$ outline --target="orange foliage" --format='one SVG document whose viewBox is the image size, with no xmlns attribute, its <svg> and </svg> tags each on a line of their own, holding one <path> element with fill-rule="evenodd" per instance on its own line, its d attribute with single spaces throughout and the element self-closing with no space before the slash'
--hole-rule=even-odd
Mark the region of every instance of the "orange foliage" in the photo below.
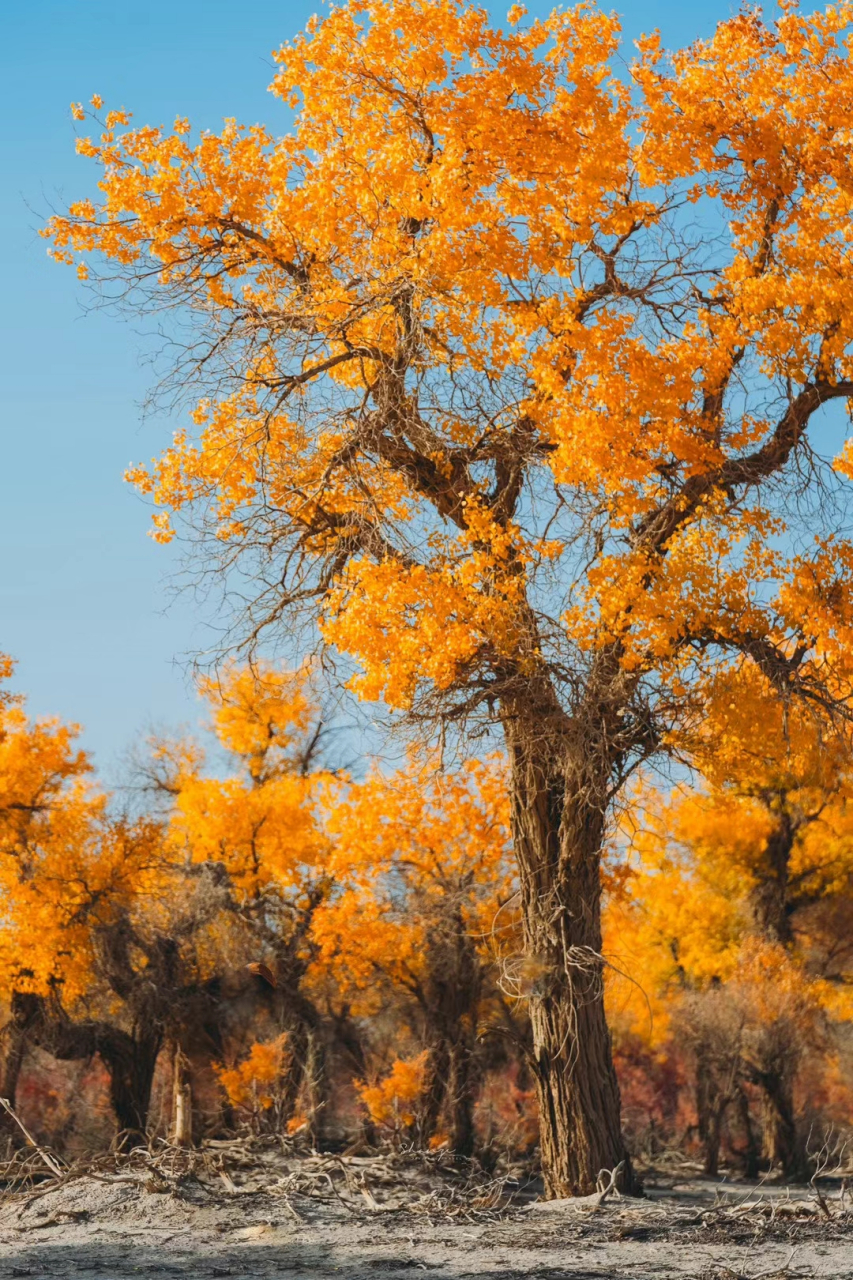
<svg viewBox="0 0 853 1280">
<path fill-rule="evenodd" d="M 328 829 L 334 841 L 333 865 L 342 889 L 316 913 L 313 935 L 320 947 L 320 962 L 331 967 L 344 990 L 350 989 L 360 1008 L 376 1010 L 384 979 L 411 989 L 422 981 L 429 962 L 429 940 L 451 923 L 454 930 L 468 935 L 485 959 L 498 953 L 513 921 L 512 913 L 497 915 L 511 892 L 508 796 L 501 761 L 471 761 L 454 774 L 438 773 L 434 763 L 413 760 L 409 767 L 391 776 L 374 775 L 365 782 L 341 789 L 327 815 Z"/>
<path fill-rule="evenodd" d="M 402 1128 L 411 1128 L 415 1124 L 426 1078 L 429 1051 L 425 1050 L 414 1058 L 407 1060 L 396 1060 L 386 1078 L 374 1085 L 357 1082 L 357 1091 L 372 1120 L 396 1133 Z"/>
<path fill-rule="evenodd" d="M 246 1058 L 236 1066 L 228 1067 L 221 1065 L 214 1068 L 218 1080 L 232 1106 L 237 1107 L 255 1117 L 262 1111 L 268 1111 L 274 1107 L 279 1093 L 278 1085 L 287 1059 L 287 1033 L 283 1033 L 273 1041 L 264 1043 L 253 1042 Z"/>
<path fill-rule="evenodd" d="M 591 650 L 616 643 L 626 671 L 658 670 L 671 696 L 682 698 L 700 644 L 724 650 L 758 636 L 787 652 L 802 628 L 814 639 L 808 668 L 840 688 L 853 672 L 848 641 L 853 619 L 853 546 L 840 534 L 818 537 L 810 554 L 780 550 L 784 521 L 754 497 L 732 503 L 725 493 L 740 454 L 776 437 L 781 466 L 795 441 L 769 419 L 762 385 L 788 385 L 805 422 L 823 400 L 850 393 L 853 286 L 847 248 L 851 204 L 844 133 L 853 95 L 846 2 L 806 18 L 789 5 L 772 27 L 743 12 L 667 62 L 656 36 L 642 40 L 630 90 L 610 69 L 620 41 L 617 19 L 585 5 L 500 30 L 489 27 L 486 13 L 449 0 L 350 0 L 279 50 L 273 92 L 296 110 L 295 132 L 283 138 L 229 121 L 219 135 L 132 125 L 126 111 L 107 111 L 100 136 L 77 144 L 100 167 L 99 197 L 79 201 L 45 229 L 59 260 L 105 259 L 127 275 L 188 302 L 203 327 L 215 315 L 241 345 L 235 389 L 198 405 L 194 422 L 152 466 L 129 474 L 157 502 L 156 537 L 171 538 L 173 518 L 198 507 L 215 537 L 254 551 L 258 538 L 291 539 L 299 562 L 326 560 L 337 568 L 317 579 L 316 601 L 325 638 L 357 659 L 359 693 L 408 707 L 420 689 L 446 690 L 485 667 L 515 661 L 528 673 L 539 660 L 526 615 L 529 586 L 552 571 L 566 549 L 547 512 L 540 528 L 521 526 L 501 487 L 491 498 L 469 469 L 472 462 L 516 454 L 547 469 L 552 482 L 599 500 L 610 527 L 561 623 L 571 638 Z M 701 202 L 728 232 L 705 288 L 691 285 L 706 264 L 687 248 L 643 285 L 618 277 L 617 257 L 626 244 L 651 255 L 678 202 Z M 438 399 L 412 410 L 406 447 L 360 430 L 357 415 L 401 364 L 434 378 Z M 686 487 L 680 516 L 659 542 L 643 533 L 643 517 L 669 502 L 675 475 Z M 746 351 L 756 377 L 756 402 L 724 415 L 721 403 Z M 450 385 L 478 384 L 485 372 L 496 399 L 482 423 L 457 406 Z M 330 383 L 346 407 L 339 416 L 326 413 Z M 656 317 L 672 305 L 674 321 L 656 329 Z"/>
</svg>

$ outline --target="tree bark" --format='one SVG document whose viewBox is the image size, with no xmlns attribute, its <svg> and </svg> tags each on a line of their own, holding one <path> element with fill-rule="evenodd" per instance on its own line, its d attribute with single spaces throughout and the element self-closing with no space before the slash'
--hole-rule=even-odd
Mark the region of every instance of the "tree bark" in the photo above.
<svg viewBox="0 0 853 1280">
<path fill-rule="evenodd" d="M 422 1147 L 428 1148 L 431 1140 L 437 1132 L 442 1109 L 446 1097 L 450 1070 L 450 1051 L 446 1041 L 443 1037 L 436 1040 L 430 1047 L 420 1111 L 417 1136 Z"/>
<path fill-rule="evenodd" d="M 425 1146 L 433 1136 L 443 1115 L 451 1150 L 464 1158 L 473 1155 L 475 1143 L 474 1110 L 476 1079 L 476 1027 L 483 977 L 478 955 L 459 902 L 465 891 L 460 886 L 437 909 L 429 927 L 424 980 L 418 993 L 424 1020 L 424 1037 L 430 1048 L 428 1075 L 421 1112 L 420 1137 Z"/>
<path fill-rule="evenodd" d="M 796 1122 L 793 1095 L 793 1078 L 784 1072 L 766 1071 L 761 1073 L 761 1084 L 766 1100 L 766 1140 L 772 1165 L 780 1167 L 784 1178 L 796 1181 L 806 1181 L 809 1175 L 808 1163 L 804 1146 Z"/>
<path fill-rule="evenodd" d="M 3 1045 L 2 1064 L 0 1068 L 0 1096 L 7 1100 L 14 1110 L 16 1103 L 16 1093 L 21 1070 L 28 1047 L 28 1029 L 25 1021 L 15 1017 L 13 1012 L 13 1017 L 3 1029 L 2 1034 Z M 19 1127 L 4 1109 L 0 1118 L 0 1134 L 5 1135 L 8 1155 L 12 1149 L 24 1145 L 24 1139 Z"/>
<path fill-rule="evenodd" d="M 789 895 L 789 872 L 790 860 L 797 833 L 797 827 L 787 809 L 783 807 L 776 817 L 775 825 L 767 841 L 759 871 L 759 881 L 752 893 L 752 902 L 757 924 L 761 933 L 788 949 L 793 941 Z"/>
<path fill-rule="evenodd" d="M 193 1143 L 192 1089 L 187 1074 L 188 1062 L 179 1044 L 174 1043 L 172 1055 L 172 1094 L 170 1140 L 174 1145 L 181 1147 L 191 1147 Z"/>
<path fill-rule="evenodd" d="M 455 1155 L 467 1158 L 473 1157 L 475 1146 L 474 1110 L 475 1094 L 475 1074 L 472 1046 L 461 1040 L 452 1048 L 448 1089 L 449 1113 L 449 1135 L 451 1148 Z"/>
<path fill-rule="evenodd" d="M 158 1029 L 131 1035 L 118 1029 L 107 1027 L 97 1036 L 97 1048 L 108 1072 L 110 1084 L 110 1097 L 116 1119 L 118 1141 L 124 1145 L 145 1139 L 146 1135 L 153 1080 L 162 1041 L 162 1032 Z"/>
<path fill-rule="evenodd" d="M 750 1112 L 749 1100 L 743 1088 L 739 1088 L 737 1095 L 737 1105 L 738 1117 L 745 1136 L 745 1144 L 743 1153 L 744 1163 L 744 1176 L 749 1179 L 756 1179 L 759 1175 L 760 1148 L 756 1136 Z"/>
<path fill-rule="evenodd" d="M 601 759 L 599 776 L 591 776 L 582 762 L 575 766 L 566 751 L 566 722 L 550 725 L 562 714 L 545 705 L 537 716 L 506 709 L 503 725 L 511 760 L 512 826 L 520 876 L 529 1005 L 540 1116 L 540 1149 L 546 1197 L 555 1198 L 593 1194 L 601 1172 L 621 1168 L 615 1184 L 627 1194 L 639 1191 L 621 1131 L 621 1103 L 605 1012 L 601 936 L 600 860 L 607 806 L 603 796 L 612 766 Z"/>
</svg>

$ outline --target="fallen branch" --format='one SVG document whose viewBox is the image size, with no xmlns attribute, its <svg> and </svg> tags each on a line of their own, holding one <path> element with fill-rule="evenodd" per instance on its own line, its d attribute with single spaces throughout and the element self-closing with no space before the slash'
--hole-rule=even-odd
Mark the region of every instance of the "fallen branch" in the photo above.
<svg viewBox="0 0 853 1280">
<path fill-rule="evenodd" d="M 0 1097 L 0 1104 L 13 1121 L 17 1124 L 30 1146 L 34 1148 L 45 1164 L 55 1176 L 59 1178 L 63 1177 L 64 1172 L 62 1168 L 54 1158 L 38 1144 L 24 1124 L 15 1112 L 7 1099 Z"/>
</svg>

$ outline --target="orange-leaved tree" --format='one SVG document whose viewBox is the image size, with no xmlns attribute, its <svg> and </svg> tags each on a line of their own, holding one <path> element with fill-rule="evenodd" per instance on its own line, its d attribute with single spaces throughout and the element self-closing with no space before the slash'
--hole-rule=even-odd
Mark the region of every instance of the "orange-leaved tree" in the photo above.
<svg viewBox="0 0 853 1280">
<path fill-rule="evenodd" d="M 147 928 L 142 919 L 146 897 L 162 898 L 175 884 L 164 885 L 168 872 L 158 824 L 144 818 L 134 823 L 108 812 L 108 796 L 91 784 L 89 759 L 76 746 L 77 729 L 55 720 L 30 720 L 20 699 L 0 696 L 0 891 L 4 905 L 0 932 L 0 991 L 9 1001 L 12 1017 L 5 1031 L 3 1096 L 13 1099 L 25 1049 L 33 1043 L 60 1059 L 89 1058 L 99 1052 L 109 1074 L 111 1098 L 119 1129 L 144 1133 L 152 1080 L 169 1007 L 177 1017 L 182 1006 L 177 985 L 179 944 L 171 932 Z"/>
<path fill-rule="evenodd" d="M 320 948 L 320 961 L 335 975 L 342 993 L 352 992 L 355 1011 L 373 1015 L 388 1001 L 404 995 L 413 1008 L 417 1039 L 427 1052 L 416 1070 L 403 1068 L 390 1079 L 420 1080 L 422 1087 L 417 1110 L 417 1137 L 426 1143 L 435 1137 L 442 1117 L 452 1151 L 467 1157 L 474 1153 L 474 1115 L 482 1035 L 496 1022 L 502 1023 L 495 963 L 515 946 L 512 905 L 515 896 L 509 853 L 509 807 L 505 771 L 499 761 L 470 761 L 453 773 L 441 772 L 432 761 L 415 760 L 391 777 L 376 773 L 364 782 L 347 786 L 329 810 L 328 825 L 342 864 L 338 878 L 343 890 L 318 910 L 313 931 Z M 386 1094 L 369 1091 L 362 1097 L 387 1100 Z"/>
<path fill-rule="evenodd" d="M 88 843 L 89 829 L 102 803 L 88 788 L 89 759 L 76 746 L 77 729 L 53 719 L 33 721 L 25 713 L 22 697 L 10 694 L 5 686 L 14 671 L 11 660 L 0 654 L 0 890 L 3 900 L 3 926 L 0 930 L 0 989 L 13 1008 L 13 1016 L 3 1033 L 2 1096 L 13 1101 L 27 1042 L 24 1018 L 14 1002 L 34 990 L 43 995 L 53 984 L 70 982 L 72 999 L 88 986 L 91 957 L 83 927 L 72 931 L 61 962 L 57 956 L 57 917 L 70 924 L 73 920 L 77 885 L 71 888 L 67 882 L 79 845 Z"/>
<path fill-rule="evenodd" d="M 547 1195 L 590 1193 L 603 1167 L 632 1188 L 603 1001 L 599 866 L 611 805 L 637 761 L 670 750 L 670 729 L 701 710 L 702 668 L 747 663 L 760 668 L 779 695 L 848 706 L 852 547 L 819 502 L 847 484 L 853 459 L 843 454 L 834 473 L 813 468 L 812 424 L 824 404 L 853 394 L 853 268 L 848 250 L 853 178 L 847 134 L 853 96 L 848 2 L 805 17 L 789 2 L 774 25 L 745 12 L 668 61 L 655 37 L 642 39 L 630 86 L 610 69 L 620 41 L 617 19 L 585 4 L 529 23 L 516 5 L 504 30 L 459 0 L 348 0 L 279 52 L 274 92 L 297 113 L 289 136 L 234 123 L 195 139 L 182 117 L 169 129 L 131 126 L 127 112 L 113 110 L 78 148 L 99 166 L 99 190 L 46 228 L 59 259 L 105 265 L 106 290 L 132 306 L 174 308 L 182 324 L 181 386 L 199 385 L 194 425 L 134 480 L 157 502 L 156 536 L 168 540 L 175 520 L 187 519 L 216 565 L 240 565 L 248 591 L 247 636 L 307 617 L 359 667 L 352 687 L 413 718 L 499 725 L 507 745 L 527 951 L 540 974 L 530 997 Z M 783 539 L 787 513 L 818 538 Z"/>
<path fill-rule="evenodd" d="M 213 873 L 227 897 L 229 910 L 244 932 L 245 960 L 269 963 L 274 988 L 259 978 L 257 990 L 266 992 L 277 1030 L 287 1030 L 287 1054 L 282 1056 L 282 1071 L 289 1078 L 279 1083 L 279 1110 L 284 1121 L 291 1119 L 301 1090 L 306 1092 L 311 1125 L 321 1126 L 325 1099 L 323 1021 L 306 982 L 316 949 L 311 930 L 314 914 L 331 890 L 330 844 L 320 825 L 318 805 L 331 776 L 316 766 L 315 756 L 323 726 L 310 692 L 308 672 L 284 672 L 263 664 L 250 667 L 229 667 L 217 678 L 202 679 L 201 690 L 211 708 L 214 731 L 234 771 L 223 777 L 208 772 L 202 750 L 189 744 L 160 744 L 149 771 L 157 787 L 169 797 L 169 840 L 174 853 Z"/>
<path fill-rule="evenodd" d="M 700 1130 L 705 1141 L 709 1172 L 715 1172 L 722 1112 L 731 1103 L 744 1104 L 743 1080 L 758 1086 L 766 1099 L 766 1154 L 790 1176 L 803 1176 L 806 1166 L 805 1135 L 797 1125 L 794 1092 L 797 1070 L 822 1021 L 850 1017 L 846 993 L 853 957 L 847 935 L 853 900 L 853 826 L 851 822 L 851 751 L 848 733 L 793 704 L 781 708 L 764 676 L 748 668 L 716 678 L 704 721 L 688 738 L 693 763 L 703 772 L 705 788 L 663 800 L 652 793 L 640 793 L 633 844 L 639 860 L 625 897 L 613 904 L 608 932 L 614 945 L 631 953 L 628 962 L 657 1006 L 658 1035 L 684 1013 L 683 994 L 718 989 L 712 1000 L 687 1002 L 694 1031 Z M 728 1017 L 723 1089 L 713 1080 L 710 1018 L 720 1032 L 724 1013 Z"/>
</svg>

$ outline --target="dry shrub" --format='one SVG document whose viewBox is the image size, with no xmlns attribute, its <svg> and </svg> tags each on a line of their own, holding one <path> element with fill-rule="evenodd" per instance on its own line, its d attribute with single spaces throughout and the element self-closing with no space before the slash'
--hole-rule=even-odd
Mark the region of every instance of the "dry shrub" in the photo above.
<svg viewBox="0 0 853 1280">
<path fill-rule="evenodd" d="M 476 1122 L 481 1149 L 496 1158 L 514 1159 L 529 1157 L 538 1143 L 538 1110 L 535 1089 L 532 1084 L 524 1079 L 517 1063 L 513 1062 L 503 1069 L 489 1072 L 483 1084 L 476 1110 Z"/>
<path fill-rule="evenodd" d="M 633 1155 L 654 1159 L 663 1151 L 677 1146 L 696 1124 L 695 1106 L 688 1086 L 690 1071 L 684 1051 L 672 1040 L 653 1048 L 636 1033 L 625 1031 L 614 1040 L 614 1060 L 619 1080 L 622 1103 L 623 1127 Z"/>
</svg>

